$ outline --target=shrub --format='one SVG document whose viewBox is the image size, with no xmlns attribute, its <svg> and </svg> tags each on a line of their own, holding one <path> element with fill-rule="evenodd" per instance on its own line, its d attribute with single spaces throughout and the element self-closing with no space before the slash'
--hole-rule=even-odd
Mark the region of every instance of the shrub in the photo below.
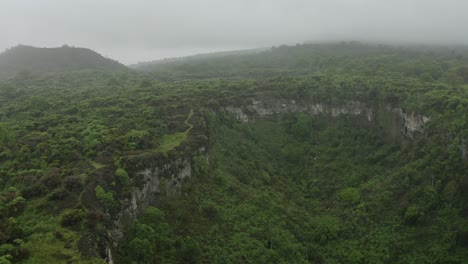
<svg viewBox="0 0 468 264">
<path fill-rule="evenodd" d="M 9 260 L 12 260 L 13 257 L 10 255 L 4 255 L 6 256 L 1 256 L 0 259 L 0 264 L 10 264 L 13 263 Z"/>
<path fill-rule="evenodd" d="M 130 184 L 130 180 L 127 172 L 123 169 L 120 168 L 115 171 L 116 175 L 119 181 L 122 185 L 123 186 L 128 186 Z"/>
<path fill-rule="evenodd" d="M 359 202 L 360 198 L 360 191 L 355 188 L 346 188 L 338 193 L 338 198 L 343 202 L 346 204 L 355 204 Z"/>
<path fill-rule="evenodd" d="M 87 215 L 87 214 L 84 210 L 80 209 L 66 209 L 61 215 L 60 220 L 60 224 L 65 227 L 70 227 L 75 226 L 81 223 L 83 219 L 85 219 Z"/>
<path fill-rule="evenodd" d="M 14 200 L 7 204 L 7 208 L 9 212 L 10 215 L 14 215 L 19 213 L 22 212 L 26 204 L 26 199 L 20 196 L 19 196 L 14 199 Z"/>
<path fill-rule="evenodd" d="M 51 201 L 59 201 L 65 199 L 69 194 L 69 192 L 63 188 L 60 188 L 53 191 L 52 192 L 49 196 L 48 199 Z"/>
<path fill-rule="evenodd" d="M 99 185 L 97 185 L 95 189 L 96 198 L 103 206 L 108 208 L 113 206 L 114 202 L 113 194 L 111 192 L 107 192 Z"/>
<path fill-rule="evenodd" d="M 48 193 L 48 190 L 44 184 L 39 183 L 31 186 L 25 187 L 21 192 L 24 197 L 29 199 L 32 198 L 39 197 L 43 196 Z"/>
<path fill-rule="evenodd" d="M 326 243 L 327 242 L 337 238 L 340 230 L 340 224 L 339 219 L 333 216 L 328 215 L 324 215 L 324 216 L 317 217 L 312 220 L 312 224 L 314 236 L 316 240 L 322 243 Z"/>
<path fill-rule="evenodd" d="M 15 247 L 13 246 L 15 245 L 9 244 L 4 244 L 0 245 L 0 254 L 1 256 L 11 254 L 13 251 Z"/>
<path fill-rule="evenodd" d="M 404 215 L 405 222 L 408 224 L 413 225 L 417 223 L 424 214 L 422 210 L 419 206 L 415 205 L 412 205 L 408 207 Z"/>
<path fill-rule="evenodd" d="M 181 263 L 198 263 L 200 258 L 201 252 L 197 241 L 190 237 L 184 239 L 184 240 L 179 242 L 181 247 L 177 250 L 177 254 Z"/>
<path fill-rule="evenodd" d="M 64 179 L 64 185 L 67 190 L 71 192 L 76 191 L 81 191 L 83 187 L 83 184 L 81 178 L 78 176 L 69 176 Z"/>
<path fill-rule="evenodd" d="M 135 260 L 138 263 L 151 263 L 153 259 L 154 254 L 153 253 L 153 248 L 152 243 L 148 241 L 150 240 L 145 239 L 135 238 L 134 239 L 130 241 L 128 245 L 130 254 L 131 254 L 131 259 Z"/>
</svg>

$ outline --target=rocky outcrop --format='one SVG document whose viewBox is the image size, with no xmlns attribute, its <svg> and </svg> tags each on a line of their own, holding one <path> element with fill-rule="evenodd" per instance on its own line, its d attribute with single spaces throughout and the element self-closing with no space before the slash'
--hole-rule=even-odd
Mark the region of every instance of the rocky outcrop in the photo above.
<svg viewBox="0 0 468 264">
<path fill-rule="evenodd" d="M 182 184 L 186 179 L 191 177 L 191 162 L 186 158 L 178 158 L 178 159 L 159 165 L 148 167 L 135 173 L 135 177 L 139 177 L 138 181 L 140 186 L 134 188 L 130 200 L 127 199 L 125 202 L 128 206 L 124 209 L 122 213 L 126 213 L 134 218 L 138 215 L 139 210 L 142 210 L 156 202 L 158 196 L 163 192 L 169 195 L 179 194 Z"/>
<path fill-rule="evenodd" d="M 308 113 L 312 115 L 323 115 L 335 118 L 344 115 L 363 116 L 368 122 L 373 122 L 376 116 L 383 114 L 382 111 L 395 115 L 401 120 L 400 125 L 400 132 L 406 136 L 412 138 L 415 133 L 423 131 L 425 123 L 430 122 L 430 117 L 413 112 L 406 112 L 401 108 L 388 105 L 382 108 L 371 107 L 359 101 L 350 101 L 340 104 L 334 104 L 318 102 L 307 102 L 281 98 L 282 99 L 268 97 L 259 99 L 257 98 L 251 99 L 251 103 L 241 106 L 228 106 L 224 109 L 235 116 L 235 118 L 243 122 L 248 122 L 260 118 L 264 118 L 278 114 L 300 112 Z"/>
<path fill-rule="evenodd" d="M 226 112 L 227 111 L 234 114 L 236 119 L 241 121 L 244 122 L 248 122 L 248 117 L 243 111 L 241 108 L 231 106 L 227 106 L 226 108 Z"/>
<path fill-rule="evenodd" d="M 415 132 L 422 132 L 423 130 L 424 124 L 430 121 L 430 117 L 415 113 L 416 112 L 407 112 L 405 111 L 401 108 L 394 108 L 390 106 L 386 106 L 386 110 L 393 112 L 399 115 L 404 122 L 404 126 L 402 128 L 402 133 L 411 137 L 414 133 Z"/>
<path fill-rule="evenodd" d="M 368 120 L 371 121 L 373 116 L 372 109 L 366 107 L 363 103 L 355 101 L 350 101 L 343 105 L 333 106 L 321 103 L 315 103 L 309 104 L 302 102 L 297 102 L 296 100 L 274 99 L 269 98 L 261 100 L 252 99 L 252 104 L 246 106 L 245 108 L 251 112 L 256 113 L 257 116 L 264 117 L 282 113 L 303 112 L 309 113 L 313 115 L 324 114 L 334 117 L 347 114 L 356 115 L 365 115 Z M 236 113 L 241 116 L 244 114 L 241 108 L 236 108 Z M 231 113 L 230 109 L 226 108 L 227 111 Z"/>
<path fill-rule="evenodd" d="M 128 223 L 134 219 L 146 208 L 151 205 L 155 205 L 159 196 L 164 195 L 171 196 L 179 194 L 184 181 L 191 177 L 192 172 L 190 159 L 186 157 L 180 157 L 173 160 L 168 160 L 161 164 L 153 163 L 142 169 L 135 172 L 133 178 L 134 187 L 130 197 L 123 201 L 123 207 L 116 220 L 116 227 L 111 235 L 114 243 L 121 239 L 122 235 L 122 231 Z"/>
<path fill-rule="evenodd" d="M 114 224 L 114 228 L 108 235 L 110 242 L 106 249 L 107 256 L 106 261 L 113 264 L 112 253 L 112 248 L 116 247 L 118 243 L 123 237 L 125 232 L 131 224 L 146 207 L 157 205 L 159 199 L 162 195 L 171 197 L 180 194 L 183 183 L 192 177 L 192 169 L 191 156 L 178 155 L 174 154 L 173 156 L 166 157 L 159 155 L 155 157 L 147 157 L 143 156 L 131 159 L 126 161 L 130 167 L 128 171 L 133 171 L 132 175 L 132 183 L 134 187 L 129 198 L 124 199 L 122 209 L 115 218 Z M 201 155 L 205 154 L 205 146 L 200 146 L 194 155 Z"/>
</svg>

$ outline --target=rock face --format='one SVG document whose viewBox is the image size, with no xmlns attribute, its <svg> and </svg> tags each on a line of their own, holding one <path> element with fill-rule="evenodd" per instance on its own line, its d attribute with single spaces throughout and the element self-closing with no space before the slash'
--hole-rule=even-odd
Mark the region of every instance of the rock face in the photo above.
<svg viewBox="0 0 468 264">
<path fill-rule="evenodd" d="M 409 112 L 411 113 L 406 112 L 401 108 L 393 108 L 387 105 L 386 110 L 396 113 L 404 120 L 404 124 L 403 128 L 401 132 L 406 135 L 412 136 L 415 132 L 422 132 L 424 124 L 430 121 L 430 117 L 418 114 L 414 112 Z"/>
<path fill-rule="evenodd" d="M 242 106 L 229 106 L 225 107 L 226 111 L 233 114 L 235 118 L 243 122 L 248 122 L 259 118 L 263 118 L 279 114 L 299 112 L 307 113 L 313 115 L 323 115 L 335 118 L 344 115 L 362 116 L 369 122 L 375 121 L 376 116 L 384 114 L 394 114 L 400 121 L 400 132 L 406 136 L 412 138 L 416 132 L 422 132 L 425 124 L 430 121 L 430 117 L 413 112 L 405 112 L 402 108 L 398 108 L 388 105 L 379 109 L 370 107 L 363 103 L 358 101 L 349 101 L 339 105 L 335 105 L 319 102 L 300 102 L 291 99 L 265 98 L 258 99 L 253 97 L 250 104 Z M 380 113 L 384 111 L 388 113 Z"/>
<path fill-rule="evenodd" d="M 242 109 L 240 108 L 229 106 L 227 106 L 226 109 L 229 112 L 233 113 L 237 119 L 243 122 L 248 122 L 248 116 L 244 113 Z"/>
<path fill-rule="evenodd" d="M 140 176 L 142 179 L 142 186 L 133 190 L 131 199 L 128 204 L 129 206 L 124 211 L 133 217 L 137 216 L 139 208 L 143 209 L 155 203 L 157 198 L 161 193 L 163 191 L 169 195 L 180 193 L 180 189 L 184 180 L 191 177 L 191 166 L 190 161 L 186 158 L 180 158 L 158 166 L 145 168 L 145 169 L 136 173 L 137 177 Z M 161 185 L 163 185 L 164 190 L 161 190 Z"/>
<path fill-rule="evenodd" d="M 186 157 L 181 157 L 159 164 L 156 163 L 136 172 L 134 178 L 136 182 L 133 190 L 130 199 L 124 199 L 123 208 L 118 216 L 116 223 L 117 228 L 112 235 L 114 242 L 116 242 L 121 238 L 121 234 L 119 234 L 128 220 L 131 219 L 136 219 L 139 213 L 149 206 L 151 205 L 155 205 L 158 197 L 162 194 L 170 196 L 179 194 L 184 181 L 191 177 L 192 172 L 190 160 Z"/>
<path fill-rule="evenodd" d="M 135 167 L 132 179 L 134 187 L 129 198 L 124 199 L 122 209 L 116 217 L 114 224 L 114 228 L 108 235 L 110 242 L 106 249 L 107 256 L 106 261 L 113 264 L 112 253 L 112 248 L 117 246 L 119 241 L 123 238 L 124 233 L 134 219 L 135 220 L 142 211 L 149 206 L 157 204 L 160 195 L 173 196 L 180 194 L 183 183 L 192 176 L 192 168 L 190 156 L 169 157 L 171 158 L 152 160 L 150 159 L 137 162 L 139 169 Z M 205 147 L 200 147 L 197 154 L 203 154 L 205 151 Z"/>
<path fill-rule="evenodd" d="M 372 119 L 372 109 L 368 108 L 360 102 L 354 101 L 350 101 L 343 105 L 335 106 L 326 105 L 322 103 L 314 103 L 310 104 L 304 103 L 297 103 L 296 100 L 281 100 L 270 99 L 262 100 L 252 99 L 252 104 L 246 106 L 247 109 L 255 113 L 260 117 L 270 116 L 276 114 L 298 112 L 305 112 L 313 115 L 326 114 L 335 117 L 345 114 L 358 115 L 364 114 L 370 122 Z M 238 115 L 243 115 L 242 109 L 236 108 Z M 240 109 L 242 113 L 238 113 Z M 231 110 L 227 109 L 225 110 L 229 111 Z"/>
</svg>

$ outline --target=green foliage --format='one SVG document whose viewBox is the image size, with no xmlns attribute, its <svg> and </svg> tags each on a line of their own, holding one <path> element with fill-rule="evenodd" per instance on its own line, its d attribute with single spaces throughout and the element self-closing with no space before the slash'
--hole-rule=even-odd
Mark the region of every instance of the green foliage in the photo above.
<svg viewBox="0 0 468 264">
<path fill-rule="evenodd" d="M 95 189 L 95 195 L 98 201 L 106 208 L 110 208 L 115 205 L 115 201 L 112 192 L 107 192 L 99 185 L 97 185 Z"/>
<path fill-rule="evenodd" d="M 13 98 L 15 96 L 16 92 L 16 90 L 14 86 L 8 85 L 2 85 L 4 86 L 0 86 L 0 95 L 7 98 Z"/>
<path fill-rule="evenodd" d="M 130 263 L 134 262 L 139 263 L 172 262 L 171 260 L 175 260 L 175 242 L 172 240 L 170 226 L 166 221 L 164 213 L 158 209 L 153 207 L 149 207 L 144 212 L 139 222 L 134 222 L 131 229 L 130 236 L 126 242 L 121 244 L 116 256 L 117 261 L 124 263 Z"/>
<path fill-rule="evenodd" d="M 0 123 L 0 141 L 2 144 L 3 145 L 7 145 L 13 142 L 14 140 L 15 135 L 13 131 L 12 131 L 8 128 L 7 124 L 4 124 Z"/>
<path fill-rule="evenodd" d="M 152 80 L 145 79 L 141 81 L 140 86 L 142 88 L 147 88 L 152 86 L 153 85 L 151 81 Z"/>
<path fill-rule="evenodd" d="M 21 212 L 24 208 L 26 204 L 26 199 L 20 196 L 17 197 L 12 200 L 12 201 L 7 204 L 6 205 L 7 210 L 10 215 L 15 215 Z"/>
<path fill-rule="evenodd" d="M 314 218 L 311 221 L 312 231 L 315 239 L 321 243 L 325 243 L 335 239 L 338 237 L 338 233 L 340 230 L 340 226 L 339 219 L 333 216 L 325 215 L 320 217 Z"/>
<path fill-rule="evenodd" d="M 66 189 L 71 192 L 78 192 L 82 190 L 83 188 L 83 181 L 81 177 L 79 176 L 68 176 L 70 177 L 66 177 L 63 181 L 63 183 Z"/>
<path fill-rule="evenodd" d="M 297 117 L 297 121 L 293 124 L 292 125 L 291 129 L 291 133 L 297 137 L 302 139 L 306 139 L 310 137 L 310 133 L 313 127 L 312 120 L 305 114 L 301 114 Z"/>
<path fill-rule="evenodd" d="M 338 193 L 338 198 L 343 202 L 347 204 L 354 204 L 358 203 L 360 199 L 360 195 L 359 190 L 358 190 L 354 188 L 346 188 Z"/>
<path fill-rule="evenodd" d="M 168 135 L 164 135 L 161 139 L 159 146 L 157 150 L 166 153 L 171 150 L 172 150 L 177 147 L 183 142 L 187 139 L 187 135 L 185 133 L 181 132 L 182 133 L 177 133 Z"/>
<path fill-rule="evenodd" d="M 50 106 L 46 99 L 41 97 L 35 96 L 34 96 L 30 98 L 30 102 L 29 104 L 31 109 L 34 110 L 43 111 L 47 109 Z"/>
<path fill-rule="evenodd" d="M 67 209 L 61 214 L 60 219 L 60 224 L 65 227 L 71 227 L 79 225 L 82 221 L 86 218 L 87 214 L 84 210 L 80 209 Z"/>
<path fill-rule="evenodd" d="M 11 255 L 12 252 L 14 251 L 15 247 L 14 245 L 10 244 L 4 244 L 0 246 L 0 256 Z"/>
<path fill-rule="evenodd" d="M 117 169 L 115 173 L 120 183 L 124 186 L 129 186 L 130 182 L 130 180 L 128 174 L 124 169 L 120 168 L 118 169 Z"/>
<path fill-rule="evenodd" d="M 422 208 L 421 208 L 417 205 L 412 205 L 407 208 L 407 209 L 404 216 L 406 222 L 410 224 L 414 224 L 418 222 L 420 219 L 420 218 L 424 216 L 424 213 Z"/>
<path fill-rule="evenodd" d="M 201 252 L 198 244 L 197 241 L 189 237 L 179 242 L 177 255 L 179 259 L 179 263 L 188 263 L 192 264 L 199 263 L 201 254 Z"/>
<path fill-rule="evenodd" d="M 109 79 L 109 80 L 107 84 L 109 86 L 119 86 L 120 84 L 120 83 L 116 78 L 113 78 Z"/>
<path fill-rule="evenodd" d="M 128 245 L 128 252 L 131 254 L 127 257 L 130 259 L 134 262 L 137 263 L 151 263 L 154 253 L 152 250 L 152 243 L 147 239 L 134 238 L 134 239 L 129 242 Z"/>
<path fill-rule="evenodd" d="M 157 225 L 165 221 L 165 217 L 164 212 L 163 212 L 159 209 L 155 207 L 148 207 L 144 212 L 142 218 L 141 216 L 141 221 L 144 223 Z"/>
<path fill-rule="evenodd" d="M 144 148 L 145 144 L 149 139 L 150 137 L 150 133 L 146 131 L 144 131 L 130 130 L 126 135 L 127 144 L 127 148 L 128 150 L 132 150 Z"/>
<path fill-rule="evenodd" d="M 109 233 L 118 218 L 125 234 L 113 252 L 115 263 L 464 263 L 467 255 L 466 194 L 466 153 L 468 100 L 466 82 L 466 59 L 459 59 L 464 49 L 400 48 L 349 43 L 282 46 L 260 52 L 203 56 L 149 65 L 150 73 L 81 71 L 41 74 L 31 71 L 0 83 L 0 249 L 2 261 L 25 263 L 94 263 L 99 261 L 85 256 L 96 256 L 109 240 Z M 141 172 L 149 168 L 158 172 L 160 194 L 148 193 L 144 201 L 138 201 L 139 210 L 153 203 L 132 222 L 133 210 L 119 211 L 127 208 L 131 190 L 140 191 L 145 182 Z M 405 123 L 399 117 L 399 108 L 409 116 L 419 119 L 412 111 L 431 117 L 423 131 L 401 135 Z M 363 114 L 337 114 L 336 109 L 359 102 L 373 111 L 371 121 Z M 270 117 L 260 118 L 252 100 L 279 106 Z M 193 177 L 172 183 L 181 168 L 179 160 L 189 160 Z M 225 110 L 226 106 L 238 107 L 250 117 L 247 123 L 238 122 Z M 324 108 L 321 114 L 315 113 L 310 107 L 320 105 Z"/>
<path fill-rule="evenodd" d="M 349 254 L 348 259 L 348 263 L 353 263 L 357 264 L 359 263 L 363 263 L 365 259 L 365 257 L 361 251 L 355 249 Z"/>
<path fill-rule="evenodd" d="M 13 263 L 11 261 L 13 257 L 10 255 L 6 255 L 4 256 L 0 256 L 0 264 L 9 264 Z"/>
<path fill-rule="evenodd" d="M 209 170 L 209 166 L 206 157 L 202 155 L 195 157 L 193 162 L 194 164 L 193 172 L 195 176 L 204 177 L 208 176 Z"/>
</svg>

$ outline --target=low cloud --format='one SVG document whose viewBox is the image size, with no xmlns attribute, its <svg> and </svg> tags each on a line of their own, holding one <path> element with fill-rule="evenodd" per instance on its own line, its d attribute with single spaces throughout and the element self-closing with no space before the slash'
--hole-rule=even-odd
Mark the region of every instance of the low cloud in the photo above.
<svg viewBox="0 0 468 264">
<path fill-rule="evenodd" d="M 309 41 L 352 40 L 391 43 L 462 44 L 468 44 L 468 36 L 465 31 L 468 27 L 468 1 L 460 0 L 310 0 L 197 0 L 146 1 L 102 0 L 98 1 L 84 0 L 77 1 L 67 0 L 21 0 L 17 1 L 3 1 L 0 11 L 0 51 L 18 44 L 46 47 L 66 44 L 90 48 L 114 59 L 127 63 L 213 51 L 260 47 Z"/>
</svg>

